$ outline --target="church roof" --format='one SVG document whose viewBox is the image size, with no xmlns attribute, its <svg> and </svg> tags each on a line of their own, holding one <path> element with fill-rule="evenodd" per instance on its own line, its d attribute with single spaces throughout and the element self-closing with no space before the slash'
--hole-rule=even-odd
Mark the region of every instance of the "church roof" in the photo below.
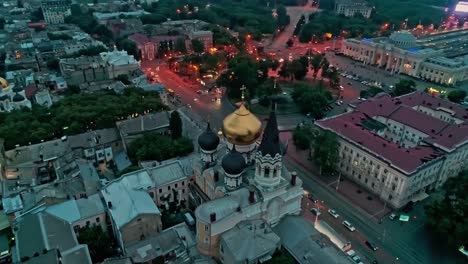
<svg viewBox="0 0 468 264">
<path fill-rule="evenodd" d="M 279 133 L 276 115 L 275 111 L 272 111 L 269 116 L 269 117 L 263 136 L 261 143 L 258 150 L 263 155 L 271 154 L 269 155 L 273 157 L 277 154 L 283 154 L 282 149 L 279 138 Z"/>
<path fill-rule="evenodd" d="M 22 94 L 16 93 L 13 97 L 13 102 L 20 102 L 24 100 L 25 99 L 24 96 L 20 95 Z"/>
</svg>

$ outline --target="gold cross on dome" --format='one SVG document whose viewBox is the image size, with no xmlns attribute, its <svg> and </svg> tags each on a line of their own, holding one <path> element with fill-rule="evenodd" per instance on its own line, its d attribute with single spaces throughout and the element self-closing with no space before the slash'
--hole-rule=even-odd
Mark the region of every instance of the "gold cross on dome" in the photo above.
<svg viewBox="0 0 468 264">
<path fill-rule="evenodd" d="M 240 87 L 241 93 L 241 100 L 243 104 L 245 97 L 245 90 L 248 89 L 244 86 L 246 85 L 242 85 L 241 89 Z"/>
</svg>

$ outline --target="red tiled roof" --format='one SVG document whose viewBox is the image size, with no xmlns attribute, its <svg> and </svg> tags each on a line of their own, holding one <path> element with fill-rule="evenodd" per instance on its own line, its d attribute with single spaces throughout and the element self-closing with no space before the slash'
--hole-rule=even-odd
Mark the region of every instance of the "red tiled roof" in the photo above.
<svg viewBox="0 0 468 264">
<path fill-rule="evenodd" d="M 360 146 L 370 151 L 390 163 L 396 168 L 404 172 L 408 175 L 415 171 L 418 167 L 431 160 L 441 155 L 441 152 L 432 147 L 419 146 L 411 149 L 404 148 L 373 133 L 361 126 L 361 122 L 368 118 L 365 114 L 358 112 L 354 112 L 328 119 L 321 120 L 316 122 L 320 127 L 329 129 Z"/>
<path fill-rule="evenodd" d="M 421 105 L 431 109 L 436 110 L 440 107 L 448 109 L 455 113 L 454 117 L 468 122 L 468 110 L 457 104 L 440 98 L 424 92 L 415 92 L 399 97 L 403 104 L 413 107 L 414 106 Z"/>
<path fill-rule="evenodd" d="M 404 105 L 401 105 L 387 117 L 398 122 L 412 127 L 428 135 L 433 135 L 449 125 L 449 124 L 441 120 L 425 114 L 421 112 L 415 110 L 408 106 Z"/>
<path fill-rule="evenodd" d="M 37 91 L 37 87 L 34 85 L 30 85 L 24 88 L 25 94 L 27 99 L 31 100 L 36 92 Z"/>
<path fill-rule="evenodd" d="M 423 92 L 415 92 L 397 98 L 393 98 L 388 95 L 385 95 L 370 99 L 357 105 L 355 110 L 366 114 L 371 117 L 382 116 L 400 122 L 424 133 L 430 136 L 429 142 L 438 144 L 441 147 L 450 150 L 454 147 L 468 141 L 468 134 L 464 128 L 466 126 L 461 126 L 454 124 L 450 124 L 444 121 L 417 111 L 411 107 L 422 106 L 436 110 L 441 107 L 453 112 L 455 117 L 464 121 L 463 125 L 468 123 L 468 110 L 459 105 Z M 446 136 L 449 134 L 453 135 L 450 137 Z"/>
</svg>

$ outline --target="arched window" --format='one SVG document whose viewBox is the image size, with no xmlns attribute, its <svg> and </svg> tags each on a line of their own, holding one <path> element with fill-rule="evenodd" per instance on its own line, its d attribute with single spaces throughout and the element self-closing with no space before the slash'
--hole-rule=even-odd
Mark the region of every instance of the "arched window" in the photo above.
<svg viewBox="0 0 468 264">
<path fill-rule="evenodd" d="M 270 168 L 269 167 L 265 167 L 264 173 L 264 177 L 267 178 L 271 176 L 269 175 L 270 173 Z"/>
</svg>

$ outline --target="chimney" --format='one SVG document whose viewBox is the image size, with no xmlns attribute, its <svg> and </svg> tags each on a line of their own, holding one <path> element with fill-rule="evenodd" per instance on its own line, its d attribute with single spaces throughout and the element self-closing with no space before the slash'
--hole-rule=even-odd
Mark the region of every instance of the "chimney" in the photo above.
<svg viewBox="0 0 468 264">
<path fill-rule="evenodd" d="M 113 202 L 109 201 L 108 201 L 107 205 L 108 203 L 108 208 L 111 209 L 112 209 L 112 203 Z"/>
<path fill-rule="evenodd" d="M 210 222 L 215 222 L 216 220 L 216 214 L 217 213 L 213 212 L 210 214 Z"/>
<path fill-rule="evenodd" d="M 296 184 L 297 172 L 291 172 L 291 180 L 290 182 L 292 186 L 295 186 Z"/>
<path fill-rule="evenodd" d="M 255 202 L 255 190 L 253 186 L 251 185 L 249 188 L 249 203 L 251 203 L 251 204 Z"/>
<path fill-rule="evenodd" d="M 216 170 L 214 172 L 214 181 L 217 182 L 219 181 L 219 172 L 220 171 Z"/>
</svg>

